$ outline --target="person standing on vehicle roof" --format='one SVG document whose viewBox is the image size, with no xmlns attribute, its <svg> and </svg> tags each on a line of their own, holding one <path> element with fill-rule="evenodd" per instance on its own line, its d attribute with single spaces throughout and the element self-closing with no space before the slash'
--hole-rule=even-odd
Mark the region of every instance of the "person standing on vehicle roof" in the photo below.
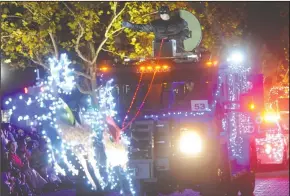
<svg viewBox="0 0 290 196">
<path fill-rule="evenodd" d="M 184 52 L 184 48 L 183 41 L 190 37 L 190 31 L 189 31 L 187 22 L 180 17 L 179 14 L 171 15 L 171 13 L 168 6 L 161 6 L 159 10 L 160 19 L 155 20 L 147 24 L 134 24 L 130 22 L 125 21 L 121 22 L 123 27 L 131 29 L 135 31 L 152 32 L 154 33 L 155 37 L 155 42 L 161 42 L 162 38 L 164 40 L 169 40 L 173 39 L 176 40 L 176 44 L 177 48 L 175 52 L 180 53 Z"/>
</svg>

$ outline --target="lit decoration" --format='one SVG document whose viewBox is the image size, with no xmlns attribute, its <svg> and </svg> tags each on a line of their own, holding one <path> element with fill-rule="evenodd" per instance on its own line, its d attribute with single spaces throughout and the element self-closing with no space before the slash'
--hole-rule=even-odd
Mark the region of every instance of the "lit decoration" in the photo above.
<svg viewBox="0 0 290 196">
<path fill-rule="evenodd" d="M 61 54 L 60 59 L 61 60 L 57 60 L 54 56 L 54 58 L 49 58 L 50 67 L 50 71 L 51 75 L 47 78 L 50 82 L 54 82 L 58 85 L 60 92 L 61 90 L 64 91 L 66 93 L 70 93 L 73 89 L 75 85 L 75 83 L 73 73 L 74 70 L 69 68 L 69 66 L 71 63 L 68 59 L 68 58 L 66 54 Z"/>
<path fill-rule="evenodd" d="M 270 89 L 270 90 L 268 99 L 266 104 L 269 111 L 274 111 L 278 112 L 277 109 L 279 109 L 278 104 L 279 106 L 279 101 L 282 99 L 289 99 L 289 86 L 275 86 Z M 289 104 L 288 107 L 289 109 Z"/>
<path fill-rule="evenodd" d="M 270 90 L 270 100 L 274 100 L 278 98 L 289 98 L 289 86 L 282 86 L 276 87 L 277 86 L 273 87 Z"/>
<path fill-rule="evenodd" d="M 242 133 L 247 134 L 253 134 L 255 130 L 255 125 L 253 120 L 251 116 L 250 116 L 245 113 L 240 113 L 239 116 L 239 130 L 242 130 Z"/>
<path fill-rule="evenodd" d="M 165 113 L 157 115 L 144 115 L 144 118 L 147 119 L 159 119 L 163 117 L 169 117 L 178 116 L 182 117 L 193 116 L 202 116 L 206 114 L 206 112 L 167 112 L 169 113 Z"/>
<path fill-rule="evenodd" d="M 93 104 L 91 98 L 88 99 L 86 104 L 79 114 L 80 118 L 81 124 L 76 121 L 72 112 L 59 95 L 63 93 L 70 95 L 75 86 L 73 74 L 73 69 L 69 68 L 70 63 L 66 54 L 61 54 L 59 60 L 53 58 L 49 59 L 51 75 L 48 76 L 47 80 L 40 82 L 33 88 L 38 89 L 32 96 L 26 97 L 20 96 L 13 101 L 10 97 L 4 104 L 10 108 L 9 112 L 16 114 L 17 108 L 15 103 L 20 101 L 26 105 L 27 111 L 34 114 L 20 115 L 16 118 L 19 122 L 24 121 L 30 121 L 31 125 L 42 126 L 42 137 L 47 140 L 49 148 L 49 162 L 53 163 L 56 172 L 66 176 L 69 171 L 74 175 L 79 175 L 81 169 L 94 191 L 100 189 L 105 190 L 109 189 L 114 190 L 119 190 L 121 195 L 135 195 L 132 179 L 132 174 L 129 168 L 127 168 L 129 139 L 123 134 L 119 134 L 121 138 L 115 141 L 110 137 L 108 125 L 113 123 L 106 120 L 110 117 L 113 122 L 113 118 L 117 113 L 114 109 L 115 107 L 114 98 L 112 94 L 112 84 L 113 80 L 108 81 L 105 86 L 102 86 L 97 93 L 98 104 Z M 50 139 L 53 129 L 56 133 L 56 140 Z M 106 157 L 101 157 L 103 151 Z M 61 157 L 60 161 L 55 157 Z M 70 157 L 75 157 L 75 161 Z M 103 146 L 104 148 L 97 146 Z M 106 162 L 102 161 L 106 159 Z"/>
<path fill-rule="evenodd" d="M 283 161 L 285 137 L 284 138 L 283 134 L 266 134 L 266 137 L 262 138 L 256 138 L 256 144 L 257 148 L 258 156 L 261 154 L 265 154 L 269 159 L 274 161 L 276 163 L 281 164 Z"/>
<path fill-rule="evenodd" d="M 107 72 L 108 71 L 108 67 L 101 67 L 99 70 L 102 72 Z"/>
<path fill-rule="evenodd" d="M 152 85 L 156 75 L 156 72 L 154 72 L 153 76 L 150 83 L 149 87 L 145 96 L 143 100 L 142 101 L 142 102 L 135 115 L 129 122 L 125 127 L 122 127 L 122 130 L 126 130 L 134 121 L 138 116 L 140 113 L 141 109 L 142 109 L 149 94 L 152 87 Z"/>
<path fill-rule="evenodd" d="M 246 93 L 252 88 L 252 85 L 248 82 L 247 77 L 251 68 L 245 65 L 242 55 L 238 53 L 234 53 L 228 60 L 228 68 L 222 74 L 223 79 L 223 83 L 226 84 L 226 95 L 224 101 L 229 102 L 226 109 L 232 110 L 226 114 L 225 120 L 226 122 L 222 124 L 227 126 L 225 128 L 229 133 L 229 146 L 228 146 L 230 154 L 231 159 L 242 160 L 244 156 L 243 154 L 244 134 L 253 132 L 251 119 L 246 113 L 240 112 L 236 112 L 241 106 L 235 102 L 238 102 L 241 94 Z"/>
<path fill-rule="evenodd" d="M 141 82 L 143 77 L 143 73 L 141 73 L 138 84 L 133 96 L 132 100 L 128 109 L 125 116 L 122 124 L 122 128 L 123 128 L 125 124 L 125 120 L 129 117 L 126 115 L 128 115 L 134 103 L 138 92 L 140 88 Z"/>
<path fill-rule="evenodd" d="M 156 64 L 158 65 L 142 66 L 139 67 L 141 68 L 138 68 L 137 72 L 140 73 L 147 73 L 162 72 L 166 72 L 170 71 L 170 67 L 167 65 L 160 65 Z"/>
<path fill-rule="evenodd" d="M 209 68 L 210 67 L 214 66 L 214 67 L 218 65 L 218 61 L 207 61 L 206 64 Z"/>
</svg>

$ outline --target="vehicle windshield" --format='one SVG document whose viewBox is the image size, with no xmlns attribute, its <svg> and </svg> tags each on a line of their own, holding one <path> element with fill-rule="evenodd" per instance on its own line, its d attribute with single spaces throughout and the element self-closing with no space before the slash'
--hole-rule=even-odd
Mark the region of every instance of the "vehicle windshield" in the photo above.
<svg viewBox="0 0 290 196">
<path fill-rule="evenodd" d="M 158 112 L 163 111 L 163 112 L 176 111 L 203 111 L 207 109 L 212 101 L 213 92 L 215 92 L 216 86 L 215 84 L 209 81 L 197 82 L 189 81 L 187 82 L 177 82 L 169 83 L 153 84 L 147 97 L 146 101 L 142 107 L 142 111 L 154 112 Z M 124 85 L 118 87 L 117 106 L 121 111 L 126 111 L 130 106 L 136 90 L 138 85 Z M 148 91 L 148 85 L 140 85 L 139 91 L 135 97 L 135 101 L 132 105 L 131 110 L 133 111 L 137 111 L 141 104 Z"/>
</svg>

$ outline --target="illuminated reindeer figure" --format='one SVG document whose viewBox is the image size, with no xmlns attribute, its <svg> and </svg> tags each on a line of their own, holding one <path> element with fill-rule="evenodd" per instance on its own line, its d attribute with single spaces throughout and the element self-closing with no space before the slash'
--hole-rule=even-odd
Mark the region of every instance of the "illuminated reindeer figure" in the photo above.
<svg viewBox="0 0 290 196">
<path fill-rule="evenodd" d="M 87 178 L 93 189 L 97 189 L 97 186 L 93 179 L 93 175 L 89 172 L 89 168 L 92 168 L 94 177 L 96 177 L 101 188 L 104 189 L 111 182 L 105 182 L 104 178 L 101 176 L 99 168 L 104 166 L 107 167 L 107 172 L 112 171 L 112 168 L 116 166 L 120 166 L 125 168 L 128 160 L 127 151 L 127 146 L 128 144 L 124 137 L 121 137 L 119 128 L 116 124 L 112 117 L 116 114 L 114 107 L 111 85 L 112 81 L 107 82 L 105 87 L 99 88 L 99 108 L 90 107 L 90 100 L 88 100 L 88 107 L 82 110 L 79 115 L 82 123 L 78 123 L 75 119 L 73 114 L 67 104 L 57 95 L 60 93 L 70 94 L 74 87 L 74 78 L 72 75 L 72 70 L 68 67 L 70 63 L 65 54 L 62 54 L 59 61 L 55 59 L 50 59 L 50 68 L 51 74 L 48 79 L 47 91 L 44 91 L 41 96 L 53 97 L 54 102 L 50 108 L 53 114 L 55 114 L 54 125 L 62 142 L 62 156 L 64 161 L 73 174 L 77 174 L 78 172 L 72 164 L 67 159 L 66 154 L 66 148 L 70 149 L 77 158 Z M 102 140 L 106 157 L 106 165 L 101 165 L 96 155 L 100 149 L 95 149 L 94 141 L 98 135 L 102 134 L 103 139 Z M 60 167 L 55 161 L 55 167 L 57 171 L 62 172 Z M 53 96 L 46 93 L 53 93 Z"/>
</svg>

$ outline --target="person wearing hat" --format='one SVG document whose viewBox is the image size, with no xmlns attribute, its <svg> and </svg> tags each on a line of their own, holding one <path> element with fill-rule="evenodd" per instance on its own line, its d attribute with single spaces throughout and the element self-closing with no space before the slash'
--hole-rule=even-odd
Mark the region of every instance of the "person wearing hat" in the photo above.
<svg viewBox="0 0 290 196">
<path fill-rule="evenodd" d="M 190 31 L 189 31 L 187 22 L 180 17 L 179 14 L 172 15 L 170 11 L 168 6 L 161 6 L 158 11 L 160 18 L 151 22 L 147 24 L 136 24 L 129 22 L 125 21 L 121 22 L 123 27 L 131 29 L 135 31 L 149 32 L 153 32 L 155 36 L 155 42 L 160 42 L 163 40 L 169 40 L 173 39 L 176 40 L 176 44 L 177 48 L 176 52 L 180 53 L 184 52 L 184 48 L 183 41 L 190 37 Z"/>
</svg>

